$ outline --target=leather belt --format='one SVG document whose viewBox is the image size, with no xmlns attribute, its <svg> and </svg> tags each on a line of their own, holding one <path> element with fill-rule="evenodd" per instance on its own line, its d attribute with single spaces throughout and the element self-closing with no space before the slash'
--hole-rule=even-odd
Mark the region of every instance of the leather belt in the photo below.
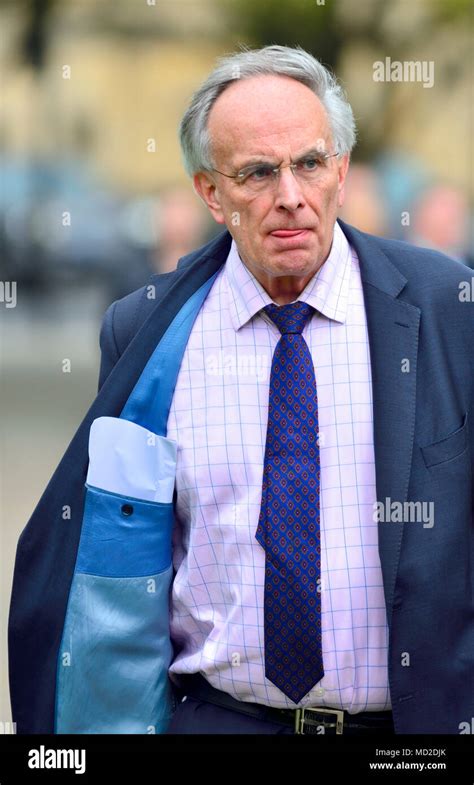
<svg viewBox="0 0 474 785">
<path fill-rule="evenodd" d="M 245 701 L 238 701 L 226 693 L 216 689 L 199 673 L 192 674 L 172 674 L 179 682 L 179 687 L 173 686 L 178 692 L 178 701 L 186 696 L 238 712 L 263 721 L 274 722 L 293 727 L 295 734 L 316 735 L 328 733 L 340 734 L 371 733 L 394 733 L 392 711 L 366 712 L 351 715 L 342 710 L 323 707 L 307 707 L 300 709 L 282 709 Z"/>
</svg>

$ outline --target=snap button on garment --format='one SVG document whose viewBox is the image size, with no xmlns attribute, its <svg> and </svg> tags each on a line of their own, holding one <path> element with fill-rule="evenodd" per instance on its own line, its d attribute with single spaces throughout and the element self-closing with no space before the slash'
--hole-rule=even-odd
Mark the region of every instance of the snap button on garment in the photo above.
<svg viewBox="0 0 474 785">
<path fill-rule="evenodd" d="M 133 512 L 133 506 L 129 504 L 125 504 L 121 506 L 121 511 L 124 516 L 130 516 Z"/>
</svg>

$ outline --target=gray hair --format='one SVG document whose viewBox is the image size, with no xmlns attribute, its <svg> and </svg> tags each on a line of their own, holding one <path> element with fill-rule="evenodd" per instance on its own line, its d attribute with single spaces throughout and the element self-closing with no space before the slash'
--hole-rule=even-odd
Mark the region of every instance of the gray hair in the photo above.
<svg viewBox="0 0 474 785">
<path fill-rule="evenodd" d="M 209 114 L 219 95 L 238 78 L 243 79 L 259 75 L 279 75 L 292 78 L 309 87 L 320 100 L 327 113 L 333 136 L 336 151 L 340 156 L 351 152 L 356 140 L 356 128 L 352 109 L 345 96 L 344 91 L 334 75 L 314 57 L 300 47 L 293 48 L 277 45 L 271 45 L 260 49 L 252 50 L 242 46 L 242 51 L 219 58 L 217 66 L 194 94 L 180 124 L 179 134 L 184 160 L 185 169 L 190 176 L 199 171 L 212 170 L 213 166 L 210 137 L 207 126 Z"/>
</svg>

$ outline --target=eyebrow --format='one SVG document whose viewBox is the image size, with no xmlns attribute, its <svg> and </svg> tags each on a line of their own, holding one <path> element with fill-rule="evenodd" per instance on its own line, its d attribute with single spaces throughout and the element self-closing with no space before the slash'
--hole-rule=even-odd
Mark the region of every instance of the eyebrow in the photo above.
<svg viewBox="0 0 474 785">
<path fill-rule="evenodd" d="M 240 166 L 235 167 L 236 171 L 240 171 L 256 164 L 271 165 L 278 165 L 274 159 L 273 161 L 263 156 L 257 156 L 253 156 Z M 297 155 L 294 160 L 297 161 L 311 156 L 324 158 L 327 153 L 327 150 L 321 150 L 317 147 L 313 147 L 308 150 Z"/>
</svg>

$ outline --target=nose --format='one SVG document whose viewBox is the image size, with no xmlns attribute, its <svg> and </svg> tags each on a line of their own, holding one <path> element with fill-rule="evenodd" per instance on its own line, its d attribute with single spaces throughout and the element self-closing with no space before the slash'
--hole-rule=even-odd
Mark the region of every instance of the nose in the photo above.
<svg viewBox="0 0 474 785">
<path fill-rule="evenodd" d="M 290 167 L 286 166 L 281 168 L 277 177 L 275 197 L 275 206 L 279 209 L 284 209 L 290 211 L 294 211 L 300 207 L 304 206 L 305 202 L 303 192 L 297 178 Z"/>
</svg>

